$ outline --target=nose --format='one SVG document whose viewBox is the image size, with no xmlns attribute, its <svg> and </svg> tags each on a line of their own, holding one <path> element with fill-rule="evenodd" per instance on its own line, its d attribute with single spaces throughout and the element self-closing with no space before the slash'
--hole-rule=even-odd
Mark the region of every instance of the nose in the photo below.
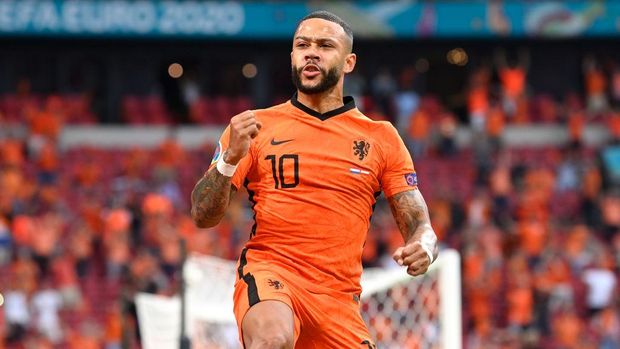
<svg viewBox="0 0 620 349">
<path fill-rule="evenodd" d="M 317 52 L 315 45 L 311 45 L 305 53 L 305 55 L 304 57 L 306 61 L 318 61 L 320 58 Z"/>
</svg>

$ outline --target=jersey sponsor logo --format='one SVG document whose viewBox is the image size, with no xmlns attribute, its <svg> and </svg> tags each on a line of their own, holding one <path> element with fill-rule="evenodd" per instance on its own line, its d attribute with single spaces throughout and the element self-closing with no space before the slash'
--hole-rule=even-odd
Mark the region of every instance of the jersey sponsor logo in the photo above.
<svg viewBox="0 0 620 349">
<path fill-rule="evenodd" d="M 377 349 L 377 346 L 369 340 L 367 339 L 365 340 L 364 340 L 359 344 L 365 345 L 364 349 Z"/>
<path fill-rule="evenodd" d="M 274 145 L 278 145 L 286 143 L 294 140 L 295 139 L 290 139 L 278 141 L 275 140 L 275 138 L 272 138 L 270 144 L 276 146 Z"/>
<path fill-rule="evenodd" d="M 353 141 L 354 145 L 353 148 L 355 157 L 356 156 L 358 156 L 359 160 L 363 160 L 368 154 L 370 146 L 370 145 L 367 141 L 363 140 L 359 140 L 357 141 Z"/>
<path fill-rule="evenodd" d="M 410 174 L 405 174 L 405 178 L 406 182 L 409 186 L 417 186 L 418 184 L 417 174 L 415 173 L 408 173 Z"/>
<path fill-rule="evenodd" d="M 277 280 L 268 279 L 268 285 L 276 289 L 276 290 L 283 289 L 284 287 L 283 283 Z"/>
<path fill-rule="evenodd" d="M 222 151 L 220 150 L 222 149 L 221 142 L 218 141 L 218 144 L 215 150 L 211 163 L 212 164 L 216 163 L 219 159 L 221 155 Z"/>
</svg>

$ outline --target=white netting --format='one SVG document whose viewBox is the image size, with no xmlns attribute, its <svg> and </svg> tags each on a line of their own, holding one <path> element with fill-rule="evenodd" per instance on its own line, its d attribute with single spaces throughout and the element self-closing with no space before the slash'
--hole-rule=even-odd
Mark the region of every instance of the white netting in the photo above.
<svg viewBox="0 0 620 349">
<path fill-rule="evenodd" d="M 234 283 L 236 276 L 235 262 L 230 261 L 211 256 L 191 255 L 185 264 L 184 273 L 186 284 L 187 310 L 190 314 L 188 324 L 188 334 L 192 343 L 192 349 L 239 349 L 238 334 L 234 316 L 232 312 L 233 304 Z"/>
<path fill-rule="evenodd" d="M 411 348 L 428 349 L 440 349 L 439 326 L 439 295 L 437 269 L 433 270 L 424 276 L 412 278 L 406 276 L 402 277 L 402 269 L 392 271 L 378 270 L 377 279 L 372 281 L 380 285 L 384 284 L 379 278 L 392 278 L 395 282 L 388 287 L 378 287 L 372 292 L 367 292 L 362 298 L 362 315 L 368 326 L 371 336 L 375 339 L 378 348 L 393 349 Z"/>
<path fill-rule="evenodd" d="M 379 349 L 438 349 L 442 348 L 459 349 L 461 340 L 460 317 L 460 272 L 458 254 L 454 251 L 443 251 L 426 276 L 412 278 L 406 274 L 402 268 L 392 269 L 366 269 L 362 279 L 362 314 Z M 235 263 L 214 257 L 193 255 L 189 258 L 183 273 L 187 283 L 186 297 L 187 305 L 186 315 L 187 333 L 192 343 L 192 349 L 239 349 L 237 330 L 232 312 L 233 287 L 235 279 Z M 156 349 L 178 348 L 180 304 L 178 298 L 163 298 L 157 303 L 158 295 L 145 297 L 137 297 L 138 311 L 141 330 L 145 337 L 156 336 L 156 340 L 144 339 L 144 349 Z M 166 327 L 167 331 L 161 331 L 162 326 Z"/>
</svg>

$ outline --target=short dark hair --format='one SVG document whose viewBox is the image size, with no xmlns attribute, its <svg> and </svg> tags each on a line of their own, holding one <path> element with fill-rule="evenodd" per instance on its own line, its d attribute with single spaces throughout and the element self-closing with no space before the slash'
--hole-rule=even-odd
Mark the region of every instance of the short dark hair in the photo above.
<svg viewBox="0 0 620 349">
<path fill-rule="evenodd" d="M 349 38 L 351 42 L 351 47 L 353 43 L 353 32 L 349 24 L 336 15 L 330 12 L 323 10 L 318 10 L 320 11 L 315 11 L 307 15 L 301 19 L 298 23 L 296 31 L 301 23 L 306 20 L 314 18 L 317 18 L 333 22 L 338 24 L 344 29 L 345 33 Z"/>
</svg>

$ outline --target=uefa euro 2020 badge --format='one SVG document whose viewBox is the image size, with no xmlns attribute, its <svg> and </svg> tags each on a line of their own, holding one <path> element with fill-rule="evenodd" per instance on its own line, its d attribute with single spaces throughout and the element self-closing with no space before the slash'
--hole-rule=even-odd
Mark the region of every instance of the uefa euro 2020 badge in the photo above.
<svg viewBox="0 0 620 349">
<path fill-rule="evenodd" d="M 418 184 L 417 174 L 415 173 L 414 173 L 405 174 L 405 177 L 406 183 L 410 186 L 417 186 Z"/>
</svg>

